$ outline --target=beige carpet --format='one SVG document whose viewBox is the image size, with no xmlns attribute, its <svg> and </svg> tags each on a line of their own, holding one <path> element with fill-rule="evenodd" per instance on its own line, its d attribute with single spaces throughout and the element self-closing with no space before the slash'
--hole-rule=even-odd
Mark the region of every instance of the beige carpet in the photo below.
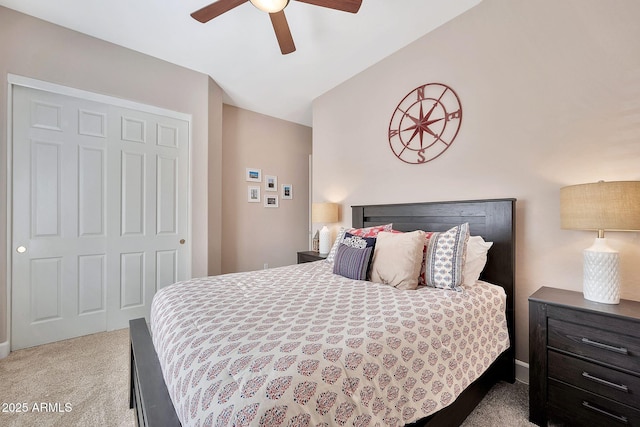
<svg viewBox="0 0 640 427">
<path fill-rule="evenodd" d="M 129 362 L 128 329 L 96 334 L 13 352 L 6 358 L 0 361 L 0 401 L 3 406 L 0 413 L 0 427 L 40 426 L 81 427 L 121 426 L 131 427 L 135 425 L 133 410 L 128 409 Z M 501 383 L 496 385 L 464 423 L 463 427 L 518 426 L 534 426 L 528 422 L 528 387 L 520 383 L 513 384 Z M 21 408 L 26 404 L 27 413 L 8 413 L 3 410 L 16 410 L 15 403 Z"/>
<path fill-rule="evenodd" d="M 467 418 L 461 427 L 490 427 L 495 426 L 522 427 L 537 426 L 528 421 L 528 385 L 518 382 L 511 384 L 502 382 L 495 385 L 475 409 Z"/>
<path fill-rule="evenodd" d="M 0 426 L 58 426 L 62 427 L 73 426 L 135 426 L 133 410 L 128 410 L 129 359 L 128 328 L 116 331 L 96 334 L 12 352 L 7 358 L 0 360 L 0 400 L 3 406 L 0 413 Z M 3 410 L 18 410 L 7 406 L 11 404 L 19 404 L 20 409 L 26 404 L 27 413 L 8 413 Z"/>
</svg>

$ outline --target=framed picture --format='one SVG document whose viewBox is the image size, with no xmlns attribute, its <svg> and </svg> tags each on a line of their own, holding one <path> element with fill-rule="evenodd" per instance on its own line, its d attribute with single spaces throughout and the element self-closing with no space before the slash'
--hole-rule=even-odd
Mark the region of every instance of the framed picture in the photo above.
<svg viewBox="0 0 640 427">
<path fill-rule="evenodd" d="M 277 181 L 277 176 L 266 175 L 265 178 L 265 187 L 266 191 L 276 191 L 277 193 L 277 186 L 278 188 Z"/>
<path fill-rule="evenodd" d="M 246 181 L 253 182 L 261 182 L 262 180 L 262 174 L 261 169 L 251 168 L 246 168 Z"/>
<path fill-rule="evenodd" d="M 265 195 L 264 198 L 264 207 L 271 208 L 276 208 L 279 206 L 278 203 L 278 196 L 276 195 Z"/>
<path fill-rule="evenodd" d="M 253 203 L 258 203 L 261 201 L 260 188 L 259 186 L 248 186 L 248 202 Z"/>
<path fill-rule="evenodd" d="M 283 184 L 282 187 L 281 198 L 284 199 L 293 199 L 293 192 L 292 185 L 290 184 Z"/>
</svg>

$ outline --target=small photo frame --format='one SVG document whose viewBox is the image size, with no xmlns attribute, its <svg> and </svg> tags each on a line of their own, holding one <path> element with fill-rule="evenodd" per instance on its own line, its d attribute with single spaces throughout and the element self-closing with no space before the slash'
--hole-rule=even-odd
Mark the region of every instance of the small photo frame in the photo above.
<svg viewBox="0 0 640 427">
<path fill-rule="evenodd" d="M 261 190 L 259 186 L 248 186 L 248 202 L 253 203 L 259 203 L 261 200 Z"/>
<path fill-rule="evenodd" d="M 246 181 L 253 182 L 261 182 L 262 180 L 262 174 L 261 169 L 251 168 L 246 168 Z"/>
<path fill-rule="evenodd" d="M 291 184 L 283 184 L 281 190 L 281 198 L 284 199 L 293 199 L 293 188 Z"/>
<path fill-rule="evenodd" d="M 278 196 L 276 195 L 265 195 L 264 198 L 264 207 L 271 208 L 276 208 L 279 206 L 278 201 Z"/>
<path fill-rule="evenodd" d="M 277 176 L 267 175 L 265 177 L 265 187 L 266 191 L 278 191 Z"/>
</svg>

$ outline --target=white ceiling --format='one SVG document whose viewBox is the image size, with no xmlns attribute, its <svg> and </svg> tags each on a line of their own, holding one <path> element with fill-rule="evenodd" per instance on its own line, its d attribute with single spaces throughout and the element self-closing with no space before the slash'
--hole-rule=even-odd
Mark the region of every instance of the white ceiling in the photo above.
<svg viewBox="0 0 640 427">
<path fill-rule="evenodd" d="M 202 25 L 190 17 L 190 13 L 213 2 L 209 0 L 0 0 L 1 5 L 92 36 L 210 75 L 223 89 L 226 103 L 289 121 L 312 125 L 311 102 L 317 97 L 482 1 L 480 0 L 364 0 L 359 12 L 352 14 L 292 1 L 285 10 L 297 51 L 285 56 L 281 55 L 269 17 L 248 2 Z"/>
</svg>

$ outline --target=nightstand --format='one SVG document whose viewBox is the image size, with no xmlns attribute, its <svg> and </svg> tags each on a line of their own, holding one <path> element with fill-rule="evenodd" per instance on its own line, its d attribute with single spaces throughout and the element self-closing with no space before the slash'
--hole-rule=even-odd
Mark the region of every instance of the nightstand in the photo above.
<svg viewBox="0 0 640 427">
<path fill-rule="evenodd" d="M 640 426 L 640 302 L 621 300 L 618 305 L 596 303 L 584 299 L 582 293 L 546 287 L 542 287 L 529 297 L 529 309 L 530 421 L 546 427 L 548 419 L 558 419 L 568 424 L 593 427 L 621 425 Z"/>
<path fill-rule="evenodd" d="M 327 255 L 320 255 L 319 252 L 313 251 L 300 251 L 302 252 L 297 252 L 297 263 L 299 264 L 309 262 L 317 261 L 326 259 Z"/>
</svg>

